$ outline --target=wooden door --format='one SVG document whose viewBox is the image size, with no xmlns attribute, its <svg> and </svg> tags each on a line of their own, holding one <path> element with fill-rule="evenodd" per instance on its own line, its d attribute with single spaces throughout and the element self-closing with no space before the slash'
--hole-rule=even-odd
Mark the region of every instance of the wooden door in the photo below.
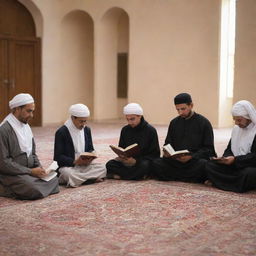
<svg viewBox="0 0 256 256">
<path fill-rule="evenodd" d="M 0 121 L 10 112 L 8 105 L 9 100 L 14 96 L 19 93 L 30 93 L 34 97 L 36 105 L 36 109 L 34 114 L 34 118 L 29 123 L 34 126 L 41 126 L 41 84 L 40 69 L 41 71 L 40 62 L 40 39 L 34 38 L 21 39 L 12 37 L 6 37 L 0 36 L 0 86 L 1 90 L 0 103 Z"/>
<path fill-rule="evenodd" d="M 36 37 L 36 30 L 33 18 L 29 11 L 18 0 L 0 0 L 0 122 L 10 111 L 8 105 L 9 100 L 18 93 L 29 93 L 34 97 L 36 105 L 36 109 L 33 120 L 29 123 L 34 126 L 40 126 L 41 124 L 41 75 L 41 46 L 40 39 Z"/>
<path fill-rule="evenodd" d="M 9 95 L 8 97 L 8 66 L 7 62 L 8 56 L 8 40 L 0 38 L 0 92 L 1 90 L 0 97 L 0 122 L 6 115 L 9 111 L 8 104 Z"/>
</svg>

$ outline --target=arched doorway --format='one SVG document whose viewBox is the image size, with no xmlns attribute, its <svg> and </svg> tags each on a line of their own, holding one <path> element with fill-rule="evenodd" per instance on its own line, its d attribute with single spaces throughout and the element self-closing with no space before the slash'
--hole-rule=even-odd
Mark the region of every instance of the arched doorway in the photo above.
<svg viewBox="0 0 256 256">
<path fill-rule="evenodd" d="M 34 97 L 36 104 L 36 109 L 34 117 L 31 121 L 31 125 L 36 126 L 40 126 L 42 122 L 41 117 L 41 58 L 40 54 L 41 50 L 40 39 L 36 37 L 36 33 L 34 21 L 29 11 L 20 3 L 16 0 L 0 0 L 0 79 L 1 94 L 0 103 L 0 121 L 9 113 L 8 101 L 17 94 L 24 92 L 29 93 Z"/>
</svg>

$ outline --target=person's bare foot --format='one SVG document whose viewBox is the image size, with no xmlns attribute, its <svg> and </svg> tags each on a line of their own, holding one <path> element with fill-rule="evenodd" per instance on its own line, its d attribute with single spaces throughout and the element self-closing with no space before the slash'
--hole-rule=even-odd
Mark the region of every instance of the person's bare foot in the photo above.
<svg viewBox="0 0 256 256">
<path fill-rule="evenodd" d="M 104 180 L 104 178 L 97 178 L 95 182 L 97 183 L 105 181 Z"/>
<path fill-rule="evenodd" d="M 120 180 L 122 178 L 120 176 L 115 174 L 114 176 L 113 174 L 113 179 L 115 179 Z"/>
<path fill-rule="evenodd" d="M 207 186 L 212 186 L 213 185 L 211 181 L 209 180 L 207 180 L 203 183 Z"/>
</svg>

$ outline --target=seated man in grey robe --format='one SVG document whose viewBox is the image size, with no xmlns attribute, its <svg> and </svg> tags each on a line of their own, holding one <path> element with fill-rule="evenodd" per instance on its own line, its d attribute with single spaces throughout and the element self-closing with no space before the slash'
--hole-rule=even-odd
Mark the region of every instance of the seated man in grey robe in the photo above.
<svg viewBox="0 0 256 256">
<path fill-rule="evenodd" d="M 222 157 L 213 159 L 207 163 L 206 168 L 209 181 L 205 184 L 211 184 L 220 189 L 242 193 L 256 188 L 256 111 L 253 105 L 249 101 L 243 100 L 235 104 L 232 109 L 232 115 L 235 123 L 229 143 Z"/>
<path fill-rule="evenodd" d="M 42 168 L 35 151 L 35 145 L 32 132 L 28 122 L 29 119 L 33 117 L 33 113 L 35 108 L 34 100 L 31 95 L 22 93 L 15 96 L 9 103 L 12 112 L 5 118 L 1 124 L 0 129 L 0 174 L 1 196 L 8 196 L 17 198 L 30 200 L 42 198 L 55 193 L 59 192 L 58 180 L 56 177 L 47 182 L 39 178 L 46 176 L 46 171 Z"/>
<path fill-rule="evenodd" d="M 59 184 L 65 184 L 69 187 L 77 187 L 83 184 L 94 182 L 98 182 L 103 181 L 103 179 L 106 175 L 106 169 L 104 164 L 92 162 L 92 158 L 83 159 L 79 157 L 81 153 L 88 152 L 93 152 L 94 150 L 90 128 L 86 126 L 87 120 L 90 114 L 88 107 L 83 104 L 74 104 L 69 109 L 70 118 L 66 121 L 64 125 L 57 130 L 55 135 L 54 156 L 54 160 L 57 161 L 59 168 Z"/>
<path fill-rule="evenodd" d="M 170 144 L 175 151 L 184 150 L 188 150 L 191 154 L 186 154 L 175 157 L 172 157 L 164 152 L 163 158 L 156 159 L 153 163 L 153 175 L 158 179 L 167 181 L 171 180 L 172 181 L 195 182 L 202 183 L 206 180 L 205 164 L 210 158 L 215 156 L 213 130 L 210 122 L 203 116 L 193 111 L 193 104 L 191 96 L 187 93 L 181 93 L 174 98 L 174 102 L 178 115 L 176 118 L 172 119 L 169 125 L 168 132 L 165 141 L 165 145 Z"/>
</svg>

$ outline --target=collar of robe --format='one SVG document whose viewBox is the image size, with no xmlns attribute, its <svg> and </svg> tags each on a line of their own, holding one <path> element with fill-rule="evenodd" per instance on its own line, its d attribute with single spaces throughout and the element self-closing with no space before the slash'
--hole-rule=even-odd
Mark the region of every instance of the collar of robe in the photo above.
<svg viewBox="0 0 256 256">
<path fill-rule="evenodd" d="M 184 118 L 180 116 L 179 116 L 182 120 L 187 121 L 185 120 L 189 120 L 195 117 L 196 112 L 192 111 L 191 111 L 190 115 L 188 117 Z"/>
<path fill-rule="evenodd" d="M 136 131 L 138 131 L 142 129 L 147 125 L 147 120 L 146 122 L 144 118 L 142 115 L 140 123 L 135 127 L 128 126 L 133 130 Z"/>
</svg>

